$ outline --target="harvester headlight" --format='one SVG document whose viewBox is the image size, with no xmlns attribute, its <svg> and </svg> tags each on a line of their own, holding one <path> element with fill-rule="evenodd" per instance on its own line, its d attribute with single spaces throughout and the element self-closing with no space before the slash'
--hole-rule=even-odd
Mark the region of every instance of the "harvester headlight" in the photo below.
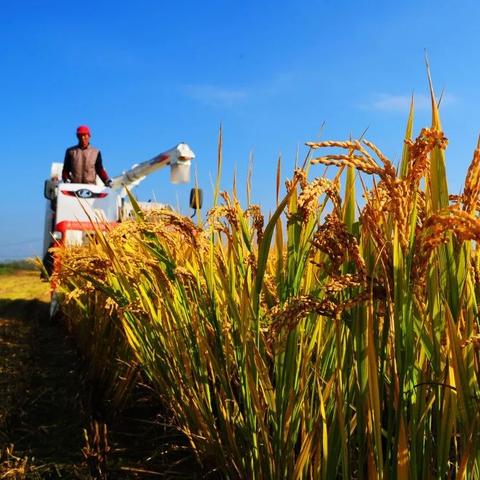
<svg viewBox="0 0 480 480">
<path fill-rule="evenodd" d="M 52 234 L 53 239 L 57 241 L 61 240 L 63 235 L 62 236 L 62 232 L 58 231 L 54 231 Z"/>
</svg>

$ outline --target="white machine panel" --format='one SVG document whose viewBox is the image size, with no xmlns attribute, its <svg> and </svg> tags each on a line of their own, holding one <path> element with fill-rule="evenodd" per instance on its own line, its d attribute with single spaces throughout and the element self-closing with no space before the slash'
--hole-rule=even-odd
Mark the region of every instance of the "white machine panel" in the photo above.
<svg viewBox="0 0 480 480">
<path fill-rule="evenodd" d="M 114 222 L 118 221 L 118 195 L 112 189 L 102 186 L 87 184 L 60 183 L 58 186 L 58 195 L 56 217 L 56 223 L 57 225 L 63 221 L 84 222 L 100 222 L 105 221 L 110 222 Z"/>
</svg>

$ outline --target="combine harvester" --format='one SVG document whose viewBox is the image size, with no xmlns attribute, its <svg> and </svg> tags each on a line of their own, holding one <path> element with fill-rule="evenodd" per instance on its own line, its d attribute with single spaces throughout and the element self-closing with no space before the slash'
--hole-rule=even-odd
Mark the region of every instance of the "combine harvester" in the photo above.
<svg viewBox="0 0 480 480">
<path fill-rule="evenodd" d="M 175 147 L 158 155 L 147 161 L 137 164 L 117 177 L 112 178 L 112 188 L 105 187 L 97 176 L 97 184 L 64 183 L 60 181 L 63 163 L 52 163 L 50 178 L 45 181 L 44 195 L 47 200 L 46 207 L 43 250 L 44 264 L 50 274 L 55 261 L 48 249 L 53 247 L 79 245 L 84 244 L 96 229 L 103 229 L 109 225 L 114 225 L 131 216 L 133 208 L 128 199 L 127 189 L 130 190 L 139 184 L 147 176 L 158 170 L 167 166 L 171 168 L 170 178 L 172 183 L 189 183 L 191 161 L 196 156 L 187 144 L 181 143 Z M 201 189 L 193 188 L 190 193 L 190 208 L 201 209 L 202 193 Z M 50 314 L 54 315 L 58 308 L 54 285 L 52 282 L 52 294 Z M 141 207 L 148 208 L 165 205 L 148 202 L 138 202 Z"/>
</svg>

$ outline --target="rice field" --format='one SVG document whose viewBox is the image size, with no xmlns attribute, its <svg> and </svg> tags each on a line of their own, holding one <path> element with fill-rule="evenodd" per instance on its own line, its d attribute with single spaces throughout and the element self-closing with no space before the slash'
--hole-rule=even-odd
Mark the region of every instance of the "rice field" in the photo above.
<svg viewBox="0 0 480 480">
<path fill-rule="evenodd" d="M 203 470 L 233 479 L 397 479 L 480 478 L 480 341 L 478 311 L 480 277 L 478 204 L 480 189 L 480 144 L 474 152 L 461 195 L 449 196 L 445 167 L 446 138 L 442 130 L 436 99 L 432 90 L 432 124 L 414 136 L 414 102 L 407 123 L 401 164 L 397 167 L 369 140 L 309 142 L 310 154 L 305 166 L 295 170 L 282 188 L 280 166 L 277 175 L 277 206 L 267 218 L 259 205 L 241 205 L 235 192 L 220 192 L 217 180 L 214 207 L 197 223 L 172 211 L 142 212 L 132 196 L 137 218 L 105 232 L 98 231 L 95 244 L 58 251 L 62 267 L 57 274 L 65 318 L 90 363 L 91 373 L 103 386 L 104 393 L 119 410 L 126 404 L 139 372 L 187 438 Z M 319 175 L 320 165 L 336 171 L 333 180 Z M 218 159 L 221 172 L 221 138 Z"/>
</svg>

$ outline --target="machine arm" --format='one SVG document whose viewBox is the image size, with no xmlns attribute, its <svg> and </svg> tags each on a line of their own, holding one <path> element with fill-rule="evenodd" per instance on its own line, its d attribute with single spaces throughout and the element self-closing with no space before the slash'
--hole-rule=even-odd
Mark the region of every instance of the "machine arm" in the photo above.
<svg viewBox="0 0 480 480">
<path fill-rule="evenodd" d="M 159 154 L 150 160 L 135 165 L 120 175 L 112 178 L 112 189 L 124 189 L 125 186 L 130 189 L 137 185 L 148 175 L 162 168 L 170 165 L 173 168 L 179 166 L 183 168 L 189 168 L 191 161 L 195 156 L 193 152 L 188 145 L 184 143 L 180 143 L 171 149 Z"/>
</svg>

